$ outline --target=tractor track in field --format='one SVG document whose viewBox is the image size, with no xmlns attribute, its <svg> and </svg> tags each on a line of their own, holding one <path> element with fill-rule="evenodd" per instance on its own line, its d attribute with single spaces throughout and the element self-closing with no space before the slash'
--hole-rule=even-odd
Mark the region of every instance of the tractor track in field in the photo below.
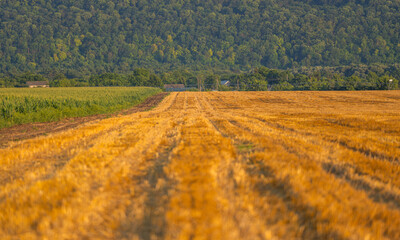
<svg viewBox="0 0 400 240">
<path fill-rule="evenodd" d="M 358 147 L 349 145 L 349 142 L 342 138 L 338 139 L 335 135 L 331 134 L 321 133 L 310 131 L 311 129 L 306 130 L 302 129 L 297 130 L 292 127 L 284 125 L 286 123 L 280 123 L 276 121 L 267 121 L 269 120 L 258 116 L 251 115 L 238 111 L 234 117 L 244 117 L 250 120 L 260 121 L 265 127 L 280 131 L 286 134 L 290 134 L 294 136 L 299 135 L 306 138 L 311 138 L 318 139 L 318 141 L 324 141 L 331 144 L 338 144 L 345 148 L 355 152 L 358 152 L 368 157 L 375 158 L 384 161 L 388 161 L 394 164 L 399 164 L 400 158 L 395 156 L 392 156 L 385 154 L 366 148 Z M 341 126 L 352 129 L 355 127 L 343 126 Z M 373 130 L 374 131 L 381 130 L 379 127 Z M 222 101 L 227 108 L 230 107 Z M 236 120 L 231 120 L 233 124 Z M 215 97 L 217 98 L 221 100 L 221 97 Z M 218 109 L 223 109 L 225 107 L 221 107 Z"/>
<path fill-rule="evenodd" d="M 305 239 L 320 239 L 322 238 L 347 239 L 339 233 L 335 231 L 329 231 L 318 234 L 317 227 L 317 219 L 313 218 L 318 214 L 318 209 L 315 209 L 313 206 L 295 201 L 300 197 L 296 195 L 287 179 L 277 179 L 278 173 L 273 170 L 262 162 L 253 160 L 252 154 L 266 150 L 265 148 L 248 140 L 244 140 L 239 137 L 243 131 L 258 138 L 264 138 L 269 136 L 254 132 L 249 128 L 241 125 L 230 117 L 223 114 L 218 115 L 213 107 L 207 101 L 203 100 L 198 103 L 204 112 L 206 112 L 208 120 L 212 123 L 213 127 L 224 137 L 232 140 L 236 146 L 251 146 L 251 149 L 242 151 L 240 150 L 237 151 L 238 159 L 241 159 L 241 167 L 247 172 L 247 181 L 255 182 L 253 190 L 257 192 L 259 196 L 263 196 L 267 198 L 278 199 L 283 204 L 285 209 L 293 214 L 297 215 L 298 223 L 298 230 L 293 232 L 287 231 L 284 238 L 291 238 L 295 236 Z M 288 221 L 285 215 L 271 219 L 266 216 L 264 220 L 266 225 L 272 226 L 282 221 Z M 237 128 L 231 128 L 233 132 L 227 132 L 223 130 L 222 121 Z M 261 206 L 258 206 L 258 211 L 262 212 L 263 210 Z M 205 109 L 207 104 L 210 109 Z M 249 176 L 259 176 L 255 178 Z"/>
<path fill-rule="evenodd" d="M 378 203 L 390 203 L 391 207 L 399 208 L 400 195 L 396 192 L 400 191 L 396 187 L 391 186 L 392 190 L 387 185 L 387 184 L 378 178 L 364 173 L 356 169 L 351 169 L 353 173 L 351 174 L 348 173 L 348 167 L 328 161 L 321 162 L 324 170 L 328 173 L 333 174 L 338 178 L 344 180 L 356 189 L 366 192 L 370 199 Z M 326 135 L 318 135 L 314 133 L 299 131 L 296 130 L 277 123 L 269 122 L 265 119 L 244 114 L 239 114 L 236 116 L 244 117 L 250 120 L 255 120 L 264 125 L 266 129 L 270 128 L 279 131 L 295 139 L 305 140 L 312 144 L 316 145 L 320 141 L 325 141 L 330 148 L 336 144 L 351 151 L 359 152 L 367 157 L 390 162 L 396 166 L 397 162 L 392 162 L 390 157 L 377 153 L 373 154 L 369 151 L 365 151 L 348 146 L 344 143 L 326 139 Z M 223 119 L 241 131 L 245 131 L 249 134 L 251 134 L 258 138 L 263 138 L 268 137 L 268 133 L 263 134 L 252 131 L 250 127 L 241 125 L 232 117 L 226 117 Z M 280 139 L 277 143 L 284 147 L 287 152 L 295 155 L 300 158 L 308 159 L 311 161 L 316 161 L 313 156 L 303 152 L 288 144 L 284 141 Z M 220 129 L 216 121 L 212 121 L 215 128 Z M 224 137 L 229 137 L 227 134 L 219 130 Z M 243 142 L 240 144 L 249 144 L 249 142 Z M 241 135 L 238 132 L 237 135 Z"/>
<path fill-rule="evenodd" d="M 64 239 L 236 239 L 400 239 L 400 185 L 398 155 L 400 138 L 394 134 L 398 126 L 400 107 L 387 114 L 386 105 L 393 107 L 398 98 L 385 101 L 374 100 L 380 94 L 307 92 L 280 93 L 268 92 L 260 93 L 182 92 L 169 95 L 152 111 L 134 113 L 96 121 L 53 134 L 14 143 L 0 149 L 0 234 L 10 238 L 38 239 L 57 236 Z M 359 101 L 360 117 L 353 114 L 355 101 Z M 334 118 L 343 123 L 334 125 L 325 119 Z M 321 110 L 320 101 L 326 101 L 328 110 Z M 336 116 L 329 111 L 337 104 Z M 374 101 L 378 106 L 373 109 L 369 103 Z M 342 99 L 351 99 L 350 104 Z M 400 93 L 391 92 L 395 97 Z M 381 92 L 382 98 L 388 94 Z"/>
</svg>

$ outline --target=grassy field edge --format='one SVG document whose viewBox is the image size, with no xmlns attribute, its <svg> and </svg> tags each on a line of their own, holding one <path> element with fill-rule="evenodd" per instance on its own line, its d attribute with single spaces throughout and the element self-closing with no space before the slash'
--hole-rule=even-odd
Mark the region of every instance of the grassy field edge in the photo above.
<svg viewBox="0 0 400 240">
<path fill-rule="evenodd" d="M 141 87 L 133 87 L 129 88 L 125 87 L 109 88 L 65 88 L 43 89 L 0 89 L 0 129 L 22 124 L 41 122 L 51 122 L 73 117 L 84 117 L 99 114 L 109 114 L 133 107 L 143 102 L 148 98 L 162 92 L 162 90 L 157 88 Z"/>
</svg>

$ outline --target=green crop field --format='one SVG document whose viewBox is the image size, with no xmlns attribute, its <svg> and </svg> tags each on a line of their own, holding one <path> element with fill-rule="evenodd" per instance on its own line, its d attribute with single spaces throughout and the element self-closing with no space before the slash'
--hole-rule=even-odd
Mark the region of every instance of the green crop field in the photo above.
<svg viewBox="0 0 400 240">
<path fill-rule="evenodd" d="M 159 88 L 139 87 L 99 87 L 97 88 L 57 88 L 35 89 L 0 89 L 0 128 L 9 127 L 18 124 L 34 122 L 41 122 L 54 121 L 69 117 L 75 117 L 86 116 L 94 114 L 109 113 L 133 106 L 138 104 L 148 97 L 161 92 Z"/>
</svg>

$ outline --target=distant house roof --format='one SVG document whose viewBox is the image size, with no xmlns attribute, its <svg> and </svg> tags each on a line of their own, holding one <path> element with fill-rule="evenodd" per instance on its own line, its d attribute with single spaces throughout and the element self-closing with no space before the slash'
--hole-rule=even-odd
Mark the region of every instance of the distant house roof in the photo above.
<svg viewBox="0 0 400 240">
<path fill-rule="evenodd" d="M 25 83 L 29 86 L 42 86 L 49 85 L 48 81 L 32 81 Z"/>
<path fill-rule="evenodd" d="M 230 81 L 228 80 L 225 80 L 221 81 L 221 83 L 222 86 L 226 86 L 230 85 Z"/>
</svg>

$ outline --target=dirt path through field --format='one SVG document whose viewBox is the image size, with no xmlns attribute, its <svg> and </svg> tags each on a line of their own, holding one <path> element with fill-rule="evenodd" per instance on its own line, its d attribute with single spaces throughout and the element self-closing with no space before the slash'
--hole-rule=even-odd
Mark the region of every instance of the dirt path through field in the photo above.
<svg viewBox="0 0 400 240">
<path fill-rule="evenodd" d="M 267 239 L 400 239 L 400 91 L 385 92 L 286 92 L 174 93 L 169 95 L 153 110 L 108 118 L 56 133 L 22 141 L 0 150 L 0 235 L 7 239 Z"/>
</svg>

